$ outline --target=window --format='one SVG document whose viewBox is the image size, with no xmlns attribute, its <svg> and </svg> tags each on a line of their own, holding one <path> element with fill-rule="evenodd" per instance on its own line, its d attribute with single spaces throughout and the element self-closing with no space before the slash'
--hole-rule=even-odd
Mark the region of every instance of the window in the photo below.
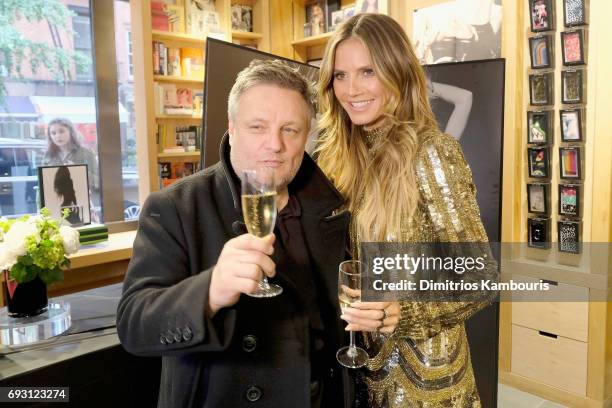
<svg viewBox="0 0 612 408">
<path fill-rule="evenodd" d="M 127 54 L 128 60 L 127 58 L 128 68 L 128 77 L 131 81 L 133 78 L 134 71 L 133 60 L 132 41 L 131 36 L 131 32 L 127 30 Z"/>
<path fill-rule="evenodd" d="M 89 8 L 79 7 L 71 9 L 77 14 L 72 19 L 74 50 L 83 54 L 84 55 L 92 55 L 91 22 L 91 18 L 89 12 Z M 76 78 L 79 80 L 92 81 L 93 77 L 92 67 L 91 63 L 86 65 L 78 65 L 76 68 Z"/>
<path fill-rule="evenodd" d="M 6 75 L 0 76 L 0 216 L 13 217 L 38 211 L 38 198 L 37 169 L 40 165 L 83 162 L 83 157 L 95 157 L 90 162 L 90 186 L 93 221 L 108 222 L 125 221 L 124 209 L 131 207 L 129 214 L 133 217 L 139 208 L 136 165 L 133 98 L 132 82 L 133 76 L 129 5 L 129 1 L 97 2 L 80 0 L 77 7 L 74 0 L 57 0 L 62 6 L 50 8 L 52 14 L 38 21 L 21 18 L 33 5 L 27 0 L 16 1 L 17 12 L 12 15 L 3 15 L 5 8 L 0 9 L 0 18 L 8 22 L 10 34 L 0 45 L 0 55 L 10 55 L 2 60 L 1 69 Z M 64 142 L 50 138 L 50 124 L 72 128 L 75 137 L 70 137 L 70 148 L 59 146 Z M 115 72 L 115 65 L 124 65 L 126 74 L 120 75 Z M 34 50 L 18 47 L 26 41 L 35 44 Z M 113 25 L 113 15 L 122 23 Z M 48 149 L 53 143 L 58 149 Z M 118 58 L 120 46 L 122 58 Z M 94 154 L 82 154 L 85 150 Z M 58 117 L 66 120 L 54 121 Z"/>
</svg>

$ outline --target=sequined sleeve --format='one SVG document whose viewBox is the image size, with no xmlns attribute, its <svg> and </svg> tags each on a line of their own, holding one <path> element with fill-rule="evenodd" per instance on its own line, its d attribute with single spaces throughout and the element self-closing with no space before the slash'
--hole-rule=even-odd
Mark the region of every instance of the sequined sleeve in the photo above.
<svg viewBox="0 0 612 408">
<path fill-rule="evenodd" d="M 473 183 L 471 171 L 465 160 L 459 143 L 450 136 L 439 133 L 427 138 L 423 143 L 417 156 L 416 167 L 417 180 L 425 209 L 433 227 L 436 240 L 440 242 L 467 243 L 488 243 L 488 237 L 481 221 L 479 208 L 476 199 L 476 189 Z M 419 302 L 405 301 L 401 302 L 401 319 L 395 334 L 416 339 L 425 339 L 435 335 L 445 328 L 461 323 L 486 306 L 494 295 L 493 293 L 476 293 L 477 301 L 443 302 Z M 482 271 L 465 275 L 466 280 L 480 281 L 484 279 L 497 279 L 497 264 L 488 250 L 488 245 L 474 244 L 482 250 L 483 246 L 487 252 L 487 261 Z"/>
</svg>

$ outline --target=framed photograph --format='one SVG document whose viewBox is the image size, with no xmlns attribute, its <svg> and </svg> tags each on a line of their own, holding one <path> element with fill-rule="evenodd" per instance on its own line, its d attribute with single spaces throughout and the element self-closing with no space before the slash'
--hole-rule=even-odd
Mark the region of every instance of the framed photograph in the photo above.
<svg viewBox="0 0 612 408">
<path fill-rule="evenodd" d="M 66 220 L 70 225 L 77 226 L 91 223 L 90 212 L 90 203 L 87 164 L 72 165 L 42 166 L 38 168 L 38 177 L 40 192 L 41 207 L 47 207 L 51 212 L 54 217 L 60 217 L 64 209 L 69 209 L 69 215 Z"/>
<path fill-rule="evenodd" d="M 581 223 L 578 221 L 557 221 L 558 243 L 558 250 L 561 252 L 567 252 L 577 254 L 581 253 L 580 231 Z"/>
<path fill-rule="evenodd" d="M 565 110 L 560 110 L 560 120 L 561 138 L 562 142 L 583 142 L 583 136 L 582 109 L 567 109 Z"/>
<path fill-rule="evenodd" d="M 326 32 L 326 14 L 327 16 L 326 1 L 324 0 L 309 0 L 306 4 L 306 24 L 310 24 L 310 35 L 314 36 L 322 34 Z"/>
<path fill-rule="evenodd" d="M 587 10 L 586 0 L 563 0 L 564 14 L 564 25 L 568 27 L 587 24 Z"/>
<path fill-rule="evenodd" d="M 542 249 L 550 249 L 550 218 L 528 218 L 528 246 L 530 247 Z"/>
<path fill-rule="evenodd" d="M 576 65 L 581 65 L 585 64 L 585 32 L 581 29 L 577 30 L 561 32 L 562 56 L 563 65 L 567 66 Z"/>
<path fill-rule="evenodd" d="M 528 210 L 531 213 L 545 215 L 549 215 L 550 211 L 549 199 L 550 195 L 550 184 L 538 183 L 528 183 L 527 186 Z"/>
<path fill-rule="evenodd" d="M 530 144 L 547 144 L 553 141 L 553 132 L 552 119 L 553 111 L 527 111 L 528 135 L 527 142 Z"/>
<path fill-rule="evenodd" d="M 580 185 L 570 184 L 559 184 L 558 193 L 558 211 L 559 215 L 567 216 L 572 217 L 579 217 L 581 208 L 580 205 Z"/>
<path fill-rule="evenodd" d="M 554 2 L 551 0 L 529 0 L 530 8 L 530 13 L 531 31 L 534 32 L 547 31 L 554 30 L 554 11 L 553 6 Z"/>
<path fill-rule="evenodd" d="M 565 179 L 573 179 L 578 180 L 582 179 L 581 164 L 581 147 L 560 147 L 559 152 L 560 178 Z"/>
<path fill-rule="evenodd" d="M 379 9 L 379 0 L 356 0 L 355 5 L 356 14 L 363 13 L 378 13 L 382 10 Z"/>
<path fill-rule="evenodd" d="M 331 13 L 330 30 L 334 31 L 333 30 L 344 21 L 344 11 L 345 10 L 342 9 L 334 11 Z"/>
<path fill-rule="evenodd" d="M 529 178 L 549 179 L 549 151 L 548 147 L 529 147 L 528 151 Z"/>
<path fill-rule="evenodd" d="M 552 53 L 554 49 L 552 42 L 552 35 L 543 35 L 541 36 L 529 38 L 530 53 L 531 59 L 531 69 L 548 68 L 554 67 L 553 66 L 554 59 Z"/>
<path fill-rule="evenodd" d="M 576 104 L 583 103 L 584 99 L 583 85 L 584 75 L 583 76 L 584 70 L 573 70 L 569 71 L 561 71 L 562 87 L 562 103 L 567 104 Z"/>
<path fill-rule="evenodd" d="M 535 74 L 529 75 L 529 83 L 530 101 L 531 105 L 539 106 L 540 105 L 553 105 L 553 77 L 552 73 L 547 73 L 545 74 Z"/>
</svg>

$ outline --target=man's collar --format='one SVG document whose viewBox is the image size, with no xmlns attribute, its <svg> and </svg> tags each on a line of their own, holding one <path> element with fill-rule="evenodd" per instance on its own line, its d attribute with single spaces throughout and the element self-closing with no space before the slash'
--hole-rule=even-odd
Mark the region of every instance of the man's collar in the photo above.
<svg viewBox="0 0 612 408">
<path fill-rule="evenodd" d="M 335 188 L 308 154 L 304 153 L 302 163 L 298 172 L 288 187 L 289 193 L 294 195 L 298 198 L 303 213 L 307 213 L 324 215 L 328 215 L 334 210 L 343 205 L 344 201 L 341 195 Z M 220 161 L 222 167 L 231 193 L 235 210 L 241 212 L 241 203 L 238 185 L 241 182 L 231 166 L 230 155 L 229 134 L 226 132 L 221 141 L 219 153 Z"/>
</svg>

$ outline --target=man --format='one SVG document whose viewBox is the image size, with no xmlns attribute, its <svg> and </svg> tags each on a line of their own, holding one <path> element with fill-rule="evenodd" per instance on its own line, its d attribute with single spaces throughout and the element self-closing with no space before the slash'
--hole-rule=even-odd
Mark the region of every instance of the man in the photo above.
<svg viewBox="0 0 612 408">
<path fill-rule="evenodd" d="M 118 309 L 117 326 L 121 342 L 130 353 L 148 356 L 162 355 L 162 371 L 159 402 L 160 407 L 343 407 L 342 381 L 347 380 L 335 361 L 335 353 L 344 334 L 337 298 L 338 265 L 344 257 L 348 224 L 348 213 L 331 214 L 344 203 L 340 195 L 304 151 L 305 144 L 314 110 L 309 86 L 304 78 L 281 61 L 256 61 L 240 73 L 230 93 L 228 105 L 229 132 L 221 142 L 219 163 L 150 196 L 141 213 L 138 232 Z M 262 166 L 273 167 L 278 186 L 278 216 L 274 235 L 262 238 L 245 233 L 241 209 L 239 173 L 243 170 Z M 264 274 L 282 286 L 283 294 L 273 298 L 253 298 L 244 294 L 254 291 Z"/>
</svg>

